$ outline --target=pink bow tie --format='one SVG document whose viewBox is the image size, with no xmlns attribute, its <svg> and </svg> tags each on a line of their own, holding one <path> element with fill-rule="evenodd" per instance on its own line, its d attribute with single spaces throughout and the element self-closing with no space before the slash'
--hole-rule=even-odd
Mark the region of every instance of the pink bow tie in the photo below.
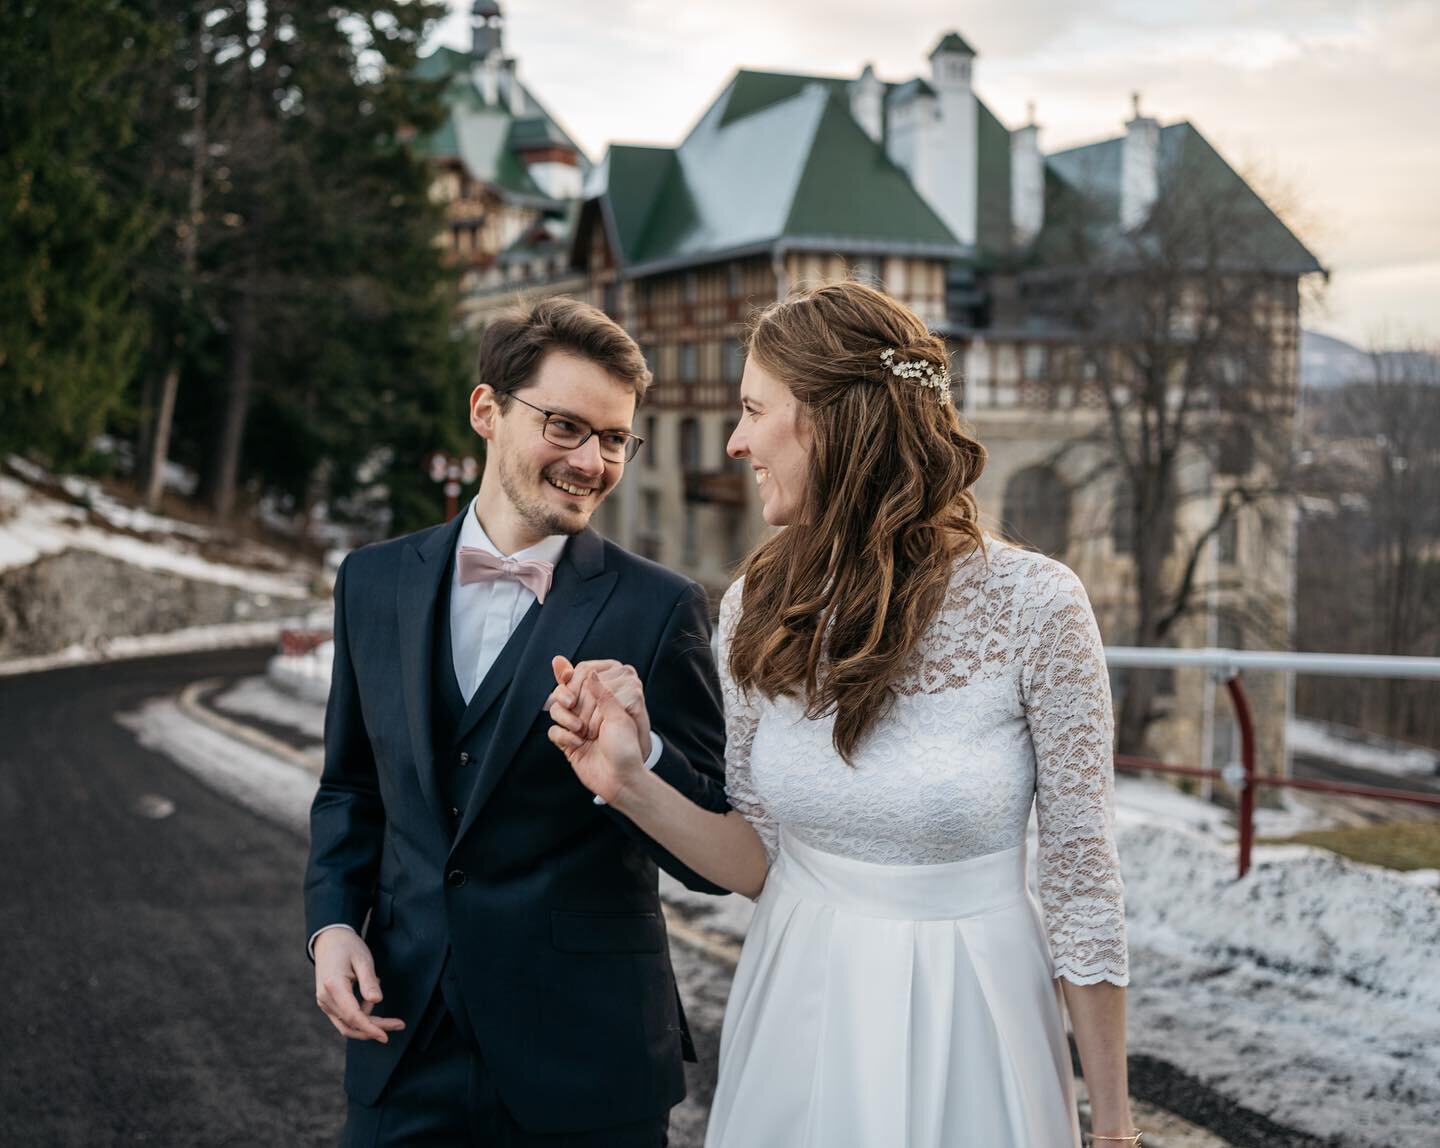
<svg viewBox="0 0 1440 1148">
<path fill-rule="evenodd" d="M 553 578 L 553 564 L 537 559 L 517 559 L 495 555 L 481 548 L 461 546 L 458 553 L 459 578 L 462 585 L 508 578 L 514 579 L 530 589 L 540 603 L 544 603 Z"/>
</svg>

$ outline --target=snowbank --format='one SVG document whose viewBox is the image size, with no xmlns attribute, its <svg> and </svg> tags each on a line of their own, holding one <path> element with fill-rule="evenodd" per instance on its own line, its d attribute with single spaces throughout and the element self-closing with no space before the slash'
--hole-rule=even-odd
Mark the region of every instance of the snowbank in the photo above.
<svg viewBox="0 0 1440 1148">
<path fill-rule="evenodd" d="M 252 542 L 235 543 L 235 564 L 218 563 L 198 554 L 198 543 L 211 538 L 210 530 L 125 506 L 101 492 L 94 484 L 75 479 L 59 480 L 68 493 L 89 505 L 79 505 L 48 496 L 40 488 L 0 474 L 0 571 L 31 564 L 48 555 L 71 549 L 91 551 L 138 567 L 281 597 L 302 597 L 308 594 L 311 574 L 283 568 L 294 565 L 273 551 Z M 7 463 L 19 473 L 33 474 L 37 482 L 45 475 L 13 456 Z"/>
<path fill-rule="evenodd" d="M 1385 744 L 1358 731 L 1351 731 L 1319 721 L 1295 718 L 1287 724 L 1287 742 L 1292 752 L 1320 758 L 1341 765 L 1404 776 L 1411 775 L 1435 776 L 1440 773 L 1440 753 L 1420 747 L 1407 747 Z"/>
</svg>

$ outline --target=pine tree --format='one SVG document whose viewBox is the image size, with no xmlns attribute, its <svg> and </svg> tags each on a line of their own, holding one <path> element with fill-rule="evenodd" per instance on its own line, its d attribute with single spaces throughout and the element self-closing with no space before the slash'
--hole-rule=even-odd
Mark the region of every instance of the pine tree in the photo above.
<svg viewBox="0 0 1440 1148">
<path fill-rule="evenodd" d="M 147 316 L 133 302 L 130 277 L 134 256 L 147 242 L 156 221 L 145 203 L 116 186 L 102 162 L 107 153 L 127 143 L 143 86 L 139 79 L 158 46 L 153 31 L 133 9 L 118 0 L 47 0 L 6 5 L 0 15 L 0 450 L 29 452 L 58 467 L 75 463 L 121 404 L 147 335 Z"/>
</svg>

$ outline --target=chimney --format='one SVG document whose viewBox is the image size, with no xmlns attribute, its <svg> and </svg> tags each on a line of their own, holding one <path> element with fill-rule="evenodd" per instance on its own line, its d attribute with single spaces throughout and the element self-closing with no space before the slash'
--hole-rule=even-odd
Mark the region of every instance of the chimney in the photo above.
<svg viewBox="0 0 1440 1148">
<path fill-rule="evenodd" d="M 1027 247 L 1037 237 L 1044 223 L 1044 162 L 1039 145 L 1039 127 L 1035 120 L 1034 103 L 1028 105 L 1028 123 L 1011 133 L 1011 213 L 1013 242 L 1019 247 Z"/>
<path fill-rule="evenodd" d="M 939 108 L 938 153 L 926 167 L 932 178 L 916 185 L 962 243 L 973 246 L 977 238 L 978 172 L 978 106 L 972 85 L 975 51 L 956 32 L 944 36 L 930 56 L 932 71 L 931 85 L 936 93 Z"/>
<path fill-rule="evenodd" d="M 848 85 L 852 116 L 871 139 L 878 143 L 883 139 L 884 86 L 876 77 L 872 66 L 867 63 L 859 78 Z"/>
<path fill-rule="evenodd" d="M 1158 154 L 1160 127 L 1157 120 L 1141 114 L 1139 93 L 1133 93 L 1133 118 L 1127 122 L 1122 154 L 1120 218 L 1122 227 L 1128 231 L 1141 227 L 1148 219 L 1158 194 Z"/>
</svg>

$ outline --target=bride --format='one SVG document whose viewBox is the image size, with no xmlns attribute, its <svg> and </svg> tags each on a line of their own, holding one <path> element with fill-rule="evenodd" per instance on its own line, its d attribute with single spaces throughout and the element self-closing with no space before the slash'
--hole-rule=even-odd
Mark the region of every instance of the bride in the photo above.
<svg viewBox="0 0 1440 1148">
<path fill-rule="evenodd" d="M 1085 590 L 1066 566 L 983 535 L 970 489 L 986 459 L 951 407 L 944 345 L 913 313 L 877 290 L 842 281 L 770 305 L 753 326 L 741 388 L 742 416 L 727 451 L 753 467 L 767 524 L 786 527 L 755 549 L 720 606 L 719 667 L 726 710 L 728 815 L 700 810 L 643 767 L 653 735 L 636 671 L 612 662 L 557 663 L 551 735 L 584 785 L 703 875 L 758 901 L 726 1010 L 707 1148 L 1075 1148 L 1080 1142 L 1063 1012 L 1068 1011 L 1089 1091 L 1096 1145 L 1140 1144 L 1128 1104 L 1125 1051 L 1126 948 L 1121 881 L 1112 830 L 1111 705 L 1101 643 Z M 1026 827 L 1032 804 L 1038 813 L 1039 906 L 1026 889 Z"/>
</svg>

